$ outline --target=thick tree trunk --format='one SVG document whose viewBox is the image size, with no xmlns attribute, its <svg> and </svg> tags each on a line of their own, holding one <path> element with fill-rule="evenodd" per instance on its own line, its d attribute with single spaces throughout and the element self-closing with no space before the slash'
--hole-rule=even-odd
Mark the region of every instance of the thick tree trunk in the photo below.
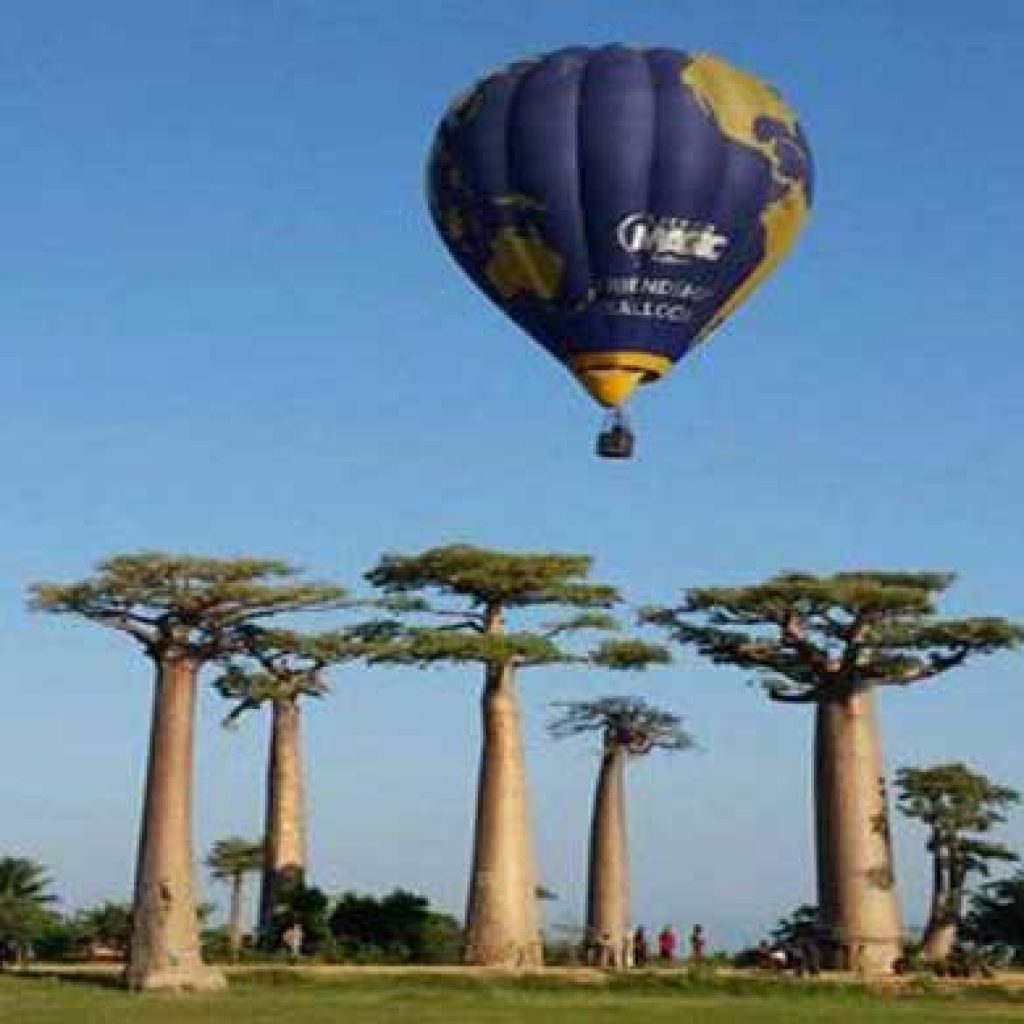
<svg viewBox="0 0 1024 1024">
<path fill-rule="evenodd" d="M 948 863 L 944 863 L 944 855 L 941 849 L 933 851 L 933 889 L 929 914 L 922 941 L 922 954 L 927 961 L 943 962 L 950 956 L 957 939 L 962 910 L 964 882 L 951 855 Z"/>
<path fill-rule="evenodd" d="M 819 907 L 831 947 L 824 951 L 834 965 L 867 973 L 889 973 L 902 953 L 902 925 L 895 883 L 882 759 L 873 695 L 870 690 L 820 702 L 817 707 L 815 746 L 815 796 Z"/>
<path fill-rule="evenodd" d="M 539 966 L 543 963 L 530 826 L 520 716 L 512 668 L 489 668 L 482 698 L 482 720 L 483 736 L 477 802 L 473 860 L 468 897 L 465 957 L 467 963 L 500 966 Z"/>
<path fill-rule="evenodd" d="M 587 907 L 587 933 L 598 943 L 601 950 L 612 950 L 617 961 L 627 937 L 629 926 L 629 877 L 625 810 L 624 777 L 625 754 L 621 747 L 613 747 L 603 752 L 595 795 L 591 828 Z"/>
<path fill-rule="evenodd" d="M 223 974 L 203 964 L 196 908 L 192 838 L 192 809 L 194 718 L 198 664 L 185 657 L 168 655 L 158 662 L 145 794 L 134 895 L 133 926 L 125 977 L 127 987 L 139 990 L 215 990 L 225 986 Z"/>
<path fill-rule="evenodd" d="M 944 915 L 937 921 L 928 925 L 923 938 L 922 953 L 926 961 L 941 962 L 947 960 L 951 953 L 958 937 L 959 912 L 954 911 Z"/>
<path fill-rule="evenodd" d="M 280 899 L 288 890 L 305 882 L 306 853 L 305 804 L 301 741 L 301 719 L 298 698 L 285 698 L 272 701 L 272 717 L 266 788 L 264 868 L 261 888 L 258 932 L 263 943 L 273 942 L 272 927 L 273 917 Z"/>
<path fill-rule="evenodd" d="M 242 943 L 242 902 L 244 879 L 240 873 L 233 876 L 231 880 L 231 888 L 228 933 L 230 960 L 234 963 L 238 961 Z"/>
</svg>

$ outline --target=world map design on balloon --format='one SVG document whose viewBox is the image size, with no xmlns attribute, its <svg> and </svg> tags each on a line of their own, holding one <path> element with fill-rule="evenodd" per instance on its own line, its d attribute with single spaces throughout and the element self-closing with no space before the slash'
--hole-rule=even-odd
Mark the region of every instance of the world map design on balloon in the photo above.
<svg viewBox="0 0 1024 1024">
<path fill-rule="evenodd" d="M 428 192 L 433 219 L 450 252 L 478 287 L 549 352 L 576 371 L 582 364 L 633 365 L 645 380 L 655 379 L 719 326 L 777 266 L 798 235 L 811 207 L 811 155 L 796 117 L 774 89 L 713 55 L 609 45 L 594 49 L 578 47 L 510 65 L 487 77 L 453 103 L 438 129 L 428 166 Z"/>
</svg>

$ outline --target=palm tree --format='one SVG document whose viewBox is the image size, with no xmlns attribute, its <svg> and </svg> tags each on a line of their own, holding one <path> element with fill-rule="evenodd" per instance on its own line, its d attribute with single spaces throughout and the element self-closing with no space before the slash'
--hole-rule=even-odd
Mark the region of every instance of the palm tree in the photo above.
<svg viewBox="0 0 1024 1024">
<path fill-rule="evenodd" d="M 238 837 L 229 837 L 215 842 L 206 860 L 206 865 L 215 880 L 227 882 L 230 886 L 230 906 L 228 924 L 229 949 L 232 962 L 237 962 L 242 942 L 242 916 L 244 881 L 247 874 L 259 871 L 263 864 L 263 844 Z"/>
<path fill-rule="evenodd" d="M 0 943 L 8 947 L 13 953 L 16 961 L 21 961 L 27 944 L 32 941 L 47 915 L 46 908 L 57 899 L 50 891 L 51 880 L 45 867 L 27 858 L 5 856 L 0 859 Z"/>
<path fill-rule="evenodd" d="M 132 934 L 124 981 L 132 990 L 213 990 L 225 987 L 224 976 L 202 962 L 195 890 L 192 825 L 194 725 L 198 678 L 204 667 L 240 649 L 253 624 L 279 614 L 337 608 L 345 596 L 341 588 L 303 581 L 295 568 L 281 561 L 246 558 L 222 559 L 141 551 L 104 560 L 93 576 L 73 584 L 40 584 L 32 587 L 34 609 L 83 618 L 127 635 L 139 645 L 154 669 L 154 694 L 147 774 L 136 867 Z"/>
<path fill-rule="evenodd" d="M 624 778 L 626 762 L 659 749 L 678 752 L 694 746 L 692 738 L 682 727 L 679 716 L 655 707 L 637 697 L 606 697 L 591 701 L 561 703 L 554 706 L 564 709 L 561 715 L 549 725 L 549 732 L 557 739 L 598 732 L 602 737 L 602 752 L 594 799 L 590 837 L 586 925 L 590 937 L 610 936 L 618 948 L 627 933 L 630 921 L 628 852 Z"/>
</svg>

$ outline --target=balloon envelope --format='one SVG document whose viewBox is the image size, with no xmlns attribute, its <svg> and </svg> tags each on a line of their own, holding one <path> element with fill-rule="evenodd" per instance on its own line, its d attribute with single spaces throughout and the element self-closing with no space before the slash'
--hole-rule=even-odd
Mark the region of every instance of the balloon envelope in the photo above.
<svg viewBox="0 0 1024 1024">
<path fill-rule="evenodd" d="M 719 325 L 775 267 L 797 237 L 811 202 L 811 157 L 795 115 L 772 88 L 712 55 L 617 46 L 575 47 L 510 65 L 488 76 L 454 102 L 437 130 L 428 166 L 429 203 L 434 221 L 452 255 L 475 283 L 523 329 L 574 372 L 597 402 L 617 408 L 639 384 L 656 380 Z"/>
</svg>

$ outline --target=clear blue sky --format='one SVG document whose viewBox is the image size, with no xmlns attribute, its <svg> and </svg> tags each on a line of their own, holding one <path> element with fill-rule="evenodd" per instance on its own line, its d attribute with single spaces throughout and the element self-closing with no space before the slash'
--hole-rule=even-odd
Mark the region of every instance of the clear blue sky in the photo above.
<svg viewBox="0 0 1024 1024">
<path fill-rule="evenodd" d="M 23 596 L 30 580 L 79 578 L 102 555 L 144 548 L 283 556 L 352 585 L 383 550 L 411 551 L 459 538 L 497 547 L 593 551 L 599 576 L 622 585 L 639 602 L 670 599 L 686 585 L 751 581 L 782 568 L 954 568 L 962 574 L 948 610 L 1024 616 L 1022 513 L 1024 290 L 1020 288 L 1023 6 L 1009 0 L 828 3 L 661 0 L 431 0 L 11 1 L 0 41 L 0 224 L 0 467 L 0 642 L 3 686 L 0 848 L 46 861 L 70 904 L 126 895 L 130 883 L 150 693 L 146 663 L 128 643 L 92 627 L 28 615 Z M 423 160 L 434 124 L 452 95 L 496 63 L 570 43 L 612 40 L 714 50 L 776 83 L 801 113 L 816 154 L 819 181 L 812 225 L 780 273 L 695 357 L 636 404 L 641 455 L 629 465 L 601 463 L 590 455 L 596 412 L 560 368 L 501 318 L 457 273 L 428 224 L 422 197 Z M 635 766 L 631 782 L 636 918 L 649 924 L 705 922 L 714 942 L 739 943 L 812 894 L 808 714 L 770 706 L 736 674 L 685 662 L 631 687 L 685 714 L 704 751 Z M 338 677 L 336 695 L 308 714 L 314 879 L 331 889 L 414 887 L 461 914 L 477 753 L 475 678 L 358 670 Z M 1017 727 L 1024 709 L 1019 657 L 967 668 L 926 689 L 884 695 L 884 734 L 890 765 L 959 758 L 1024 788 Z M 622 690 L 623 681 L 552 672 L 525 680 L 528 743 L 542 881 L 561 894 L 553 919 L 579 919 L 594 750 L 585 743 L 553 745 L 542 734 L 549 701 Z M 264 723 L 253 718 L 232 736 L 217 727 L 222 708 L 207 696 L 199 736 L 199 850 L 221 835 L 259 830 Z M 923 916 L 922 835 L 900 828 L 898 862 L 909 922 Z M 1007 834 L 1024 843 L 1024 813 Z"/>
</svg>

